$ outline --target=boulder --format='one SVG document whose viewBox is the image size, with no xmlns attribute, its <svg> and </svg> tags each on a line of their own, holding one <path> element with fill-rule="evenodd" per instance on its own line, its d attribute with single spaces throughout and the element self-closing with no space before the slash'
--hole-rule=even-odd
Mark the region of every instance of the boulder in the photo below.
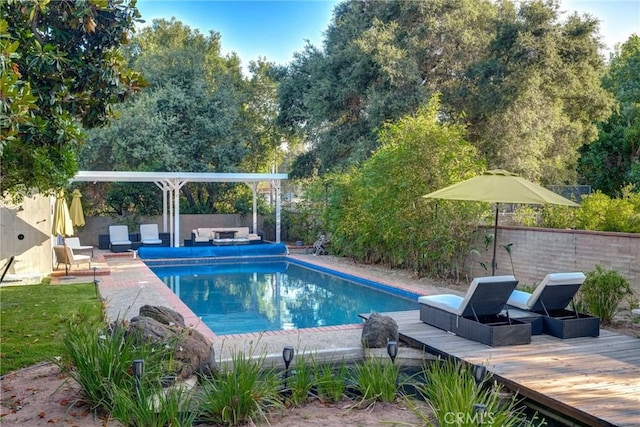
<svg viewBox="0 0 640 427">
<path fill-rule="evenodd" d="M 168 325 L 176 325 L 180 327 L 186 327 L 183 316 L 179 313 L 166 307 L 160 306 L 145 305 L 140 308 L 139 312 L 139 316 L 143 316 L 152 318 L 163 324 Z"/>
<path fill-rule="evenodd" d="M 128 333 L 133 335 L 138 343 L 146 342 L 165 346 L 169 345 L 173 350 L 173 359 L 179 363 L 174 373 L 178 379 L 185 379 L 194 374 L 198 374 L 208 376 L 217 371 L 217 364 L 215 360 L 215 352 L 211 342 L 204 336 L 196 330 L 179 325 L 172 320 L 167 323 L 162 323 L 153 317 L 142 315 L 143 312 L 152 314 L 163 313 L 167 314 L 166 318 L 179 320 L 179 313 L 171 314 L 171 310 L 165 307 L 154 307 L 150 309 L 140 310 L 141 314 L 131 319 L 128 325 Z"/>
<path fill-rule="evenodd" d="M 394 319 L 388 316 L 384 316 L 377 313 L 372 313 L 366 321 L 363 328 L 361 338 L 362 345 L 367 348 L 386 348 L 388 341 L 398 341 L 399 336 L 397 323 Z"/>
</svg>

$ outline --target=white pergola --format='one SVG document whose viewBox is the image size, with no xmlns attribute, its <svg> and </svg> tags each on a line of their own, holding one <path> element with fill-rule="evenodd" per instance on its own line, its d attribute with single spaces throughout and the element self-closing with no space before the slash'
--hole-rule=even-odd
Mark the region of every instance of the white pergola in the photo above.
<svg viewBox="0 0 640 427">
<path fill-rule="evenodd" d="M 275 234 L 277 244 L 281 241 L 281 181 L 288 178 L 288 174 L 264 173 L 206 173 L 184 172 L 145 172 L 123 171 L 79 171 L 71 181 L 98 182 L 154 182 L 163 192 L 163 231 L 171 230 L 174 247 L 180 247 L 180 228 L 179 217 L 180 213 L 179 200 L 179 191 L 187 182 L 232 182 L 245 183 L 252 189 L 253 197 L 253 227 L 252 232 L 257 232 L 257 188 L 259 182 L 270 182 L 275 189 L 276 216 L 275 221 Z"/>
</svg>

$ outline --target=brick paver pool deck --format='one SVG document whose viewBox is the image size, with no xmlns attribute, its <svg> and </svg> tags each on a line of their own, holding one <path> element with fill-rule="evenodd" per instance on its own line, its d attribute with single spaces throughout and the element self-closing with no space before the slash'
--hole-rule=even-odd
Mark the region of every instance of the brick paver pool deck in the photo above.
<svg viewBox="0 0 640 427">
<path fill-rule="evenodd" d="M 131 253 L 115 254 L 105 251 L 96 251 L 94 264 L 100 294 L 105 302 L 106 313 L 109 320 L 128 320 L 137 315 L 141 306 L 149 304 L 168 307 L 183 315 L 188 326 L 194 328 L 212 341 L 218 359 L 222 360 L 229 359 L 234 351 L 249 351 L 256 355 L 262 355 L 277 362 L 281 357 L 282 347 L 293 346 L 298 354 L 302 352 L 320 355 L 326 359 L 356 359 L 362 357 L 362 347 L 360 343 L 362 323 L 358 324 L 293 330 L 218 336 L 207 327 L 143 262 Z M 442 285 L 438 286 L 426 279 L 414 279 L 400 272 L 391 272 L 366 266 L 360 266 L 351 262 L 330 257 L 301 254 L 291 254 L 290 257 L 343 273 L 350 274 L 387 285 L 401 288 L 424 295 L 442 292 Z M 54 283 L 91 282 L 93 278 L 90 271 L 72 272 L 73 279 L 61 279 L 59 275 L 54 277 Z"/>
</svg>

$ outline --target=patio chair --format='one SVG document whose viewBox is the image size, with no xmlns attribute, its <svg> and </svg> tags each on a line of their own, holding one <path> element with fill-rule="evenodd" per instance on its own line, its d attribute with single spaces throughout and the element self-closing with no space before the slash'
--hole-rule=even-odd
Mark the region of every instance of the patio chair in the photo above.
<svg viewBox="0 0 640 427">
<path fill-rule="evenodd" d="M 522 344 L 529 344 L 531 339 L 531 324 L 510 318 L 508 311 L 503 312 L 506 306 L 506 302 L 518 283 L 517 279 L 513 276 L 491 276 L 474 279 L 464 297 L 448 294 L 419 297 L 420 311 L 420 318 L 423 322 L 452 333 L 491 346 Z"/>
<path fill-rule="evenodd" d="M 87 255 L 74 254 L 73 249 L 68 246 L 59 245 L 54 247 L 54 251 L 56 259 L 57 264 L 55 269 L 58 269 L 60 264 L 62 263 L 68 266 L 69 270 L 71 269 L 71 265 L 75 263 L 77 267 L 81 263 L 87 262 L 89 265 L 89 270 L 91 267 L 91 257 Z"/>
<path fill-rule="evenodd" d="M 71 248 L 77 252 L 84 251 L 91 251 L 91 257 L 93 257 L 93 251 L 94 247 L 89 245 L 82 245 L 80 241 L 79 237 L 67 237 L 65 240 L 66 246 L 70 247 Z"/>
<path fill-rule="evenodd" d="M 513 291 L 507 302 L 509 306 L 541 315 L 543 321 L 541 332 L 561 338 L 570 338 L 599 335 L 599 318 L 579 313 L 574 301 L 574 297 L 582 285 L 586 277 L 582 272 L 569 272 L 565 273 L 552 273 L 547 275 L 532 293 L 517 290 Z M 572 309 L 567 308 L 572 304 Z"/>
<path fill-rule="evenodd" d="M 113 225 L 109 226 L 110 246 L 110 250 L 115 253 L 118 252 L 125 252 L 132 248 L 131 247 L 132 243 L 129 237 L 128 227 L 125 225 Z"/>
<path fill-rule="evenodd" d="M 161 245 L 162 241 L 159 237 L 158 224 L 140 224 L 140 238 L 142 246 L 153 245 Z"/>
</svg>

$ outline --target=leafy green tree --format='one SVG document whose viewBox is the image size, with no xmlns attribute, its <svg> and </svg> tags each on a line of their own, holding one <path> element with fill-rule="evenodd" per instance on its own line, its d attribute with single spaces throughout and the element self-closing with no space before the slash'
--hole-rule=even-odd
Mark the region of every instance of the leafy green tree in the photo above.
<svg viewBox="0 0 640 427">
<path fill-rule="evenodd" d="M 85 169 L 161 171 L 231 172 L 264 170 L 273 163 L 261 159 L 272 159 L 280 138 L 272 125 L 276 85 L 270 77 L 271 67 L 266 61 L 253 65 L 254 77 L 248 82 L 242 77 L 238 56 L 221 57 L 220 35 L 213 31 L 207 36 L 175 20 L 156 20 L 133 39 L 129 51 L 132 67 L 144 75 L 150 84 L 141 94 L 122 106 L 118 120 L 114 120 L 109 128 L 92 131 L 87 145 L 80 155 Z M 183 212 L 192 213 L 217 212 L 251 212 L 251 190 L 244 184 L 189 183 L 180 189 L 184 199 Z M 141 208 L 153 206 L 140 201 L 129 205 Z M 238 197 L 238 203 L 229 203 L 228 192 Z M 113 207 L 121 211 L 121 201 L 113 199 Z"/>
<path fill-rule="evenodd" d="M 269 172 L 283 161 L 283 146 L 295 147 L 297 141 L 287 137 L 278 124 L 278 83 L 279 73 L 274 64 L 262 59 L 250 63 L 249 69 L 251 76 L 245 84 L 247 95 L 242 110 L 242 128 L 245 133 L 246 154 L 241 163 L 241 169 L 251 172 Z"/>
<path fill-rule="evenodd" d="M 82 129 L 104 126 L 113 114 L 112 107 L 140 89 L 144 84 L 140 74 L 129 69 L 120 47 L 127 44 L 139 15 L 134 2 L 95 0 L 82 1 L 60 0 L 52 2 L 46 0 L 18 1 L 9 0 L 0 3 L 0 48 L 3 54 L 1 86 L 2 90 L 2 141 L 0 145 L 2 164 L 0 175 L 2 183 L 2 195 L 19 199 L 25 195 L 37 192 L 45 194 L 65 185 L 78 169 L 76 153 L 84 140 Z"/>
<path fill-rule="evenodd" d="M 611 111 L 612 98 L 599 84 L 606 67 L 598 54 L 597 21 L 593 18 L 574 15 L 560 23 L 557 1 L 498 2 L 467 0 L 456 1 L 440 0 L 421 2 L 400 0 L 392 2 L 345 1 L 336 7 L 322 50 L 309 46 L 295 58 L 281 84 L 281 123 L 291 131 L 302 133 L 312 148 L 294 164 L 293 176 L 310 176 L 314 173 L 345 169 L 366 159 L 378 148 L 377 132 L 385 123 L 412 113 L 434 93 L 442 93 L 443 120 L 468 124 L 469 139 L 487 160 L 489 166 L 506 168 L 542 183 L 574 181 L 578 147 L 596 137 L 594 122 L 605 119 Z"/>
<path fill-rule="evenodd" d="M 610 61 L 609 72 L 604 81 L 604 86 L 613 93 L 618 104 L 616 112 L 606 121 L 600 124 L 600 132 L 597 141 L 582 147 L 579 165 L 579 171 L 583 182 L 612 197 L 620 196 L 624 187 L 628 184 L 635 185 L 635 190 L 640 192 L 640 51 L 640 36 L 632 35 L 626 42 L 616 49 Z"/>
<path fill-rule="evenodd" d="M 439 103 L 435 99 L 415 114 L 386 125 L 380 133 L 381 148 L 359 168 L 343 174 L 335 174 L 328 184 L 327 206 L 324 218 L 326 231 L 331 235 L 331 252 L 350 256 L 361 261 L 411 269 L 416 272 L 458 277 L 463 274 L 464 264 L 470 252 L 479 219 L 486 207 L 479 204 L 454 201 L 428 201 L 420 197 L 436 189 L 473 176 L 483 169 L 475 148 L 464 139 L 465 129 L 461 126 L 440 123 L 438 119 Z"/>
<path fill-rule="evenodd" d="M 463 113 L 470 126 L 470 139 L 483 153 L 490 168 L 500 167 L 520 174 L 532 180 L 546 184 L 574 182 L 576 178 L 577 151 L 580 146 L 593 140 L 597 134 L 595 123 L 609 116 L 613 104 L 611 97 L 601 86 L 600 82 L 605 70 L 604 62 L 598 53 L 597 21 L 594 17 L 572 15 L 564 22 L 559 22 L 559 7 L 556 1 L 532 1 L 520 3 L 517 8 L 511 1 L 498 2 L 498 15 L 495 22 L 495 38 L 487 47 L 486 57 L 468 69 L 455 97 L 445 99 L 455 106 L 455 110 Z"/>
</svg>

